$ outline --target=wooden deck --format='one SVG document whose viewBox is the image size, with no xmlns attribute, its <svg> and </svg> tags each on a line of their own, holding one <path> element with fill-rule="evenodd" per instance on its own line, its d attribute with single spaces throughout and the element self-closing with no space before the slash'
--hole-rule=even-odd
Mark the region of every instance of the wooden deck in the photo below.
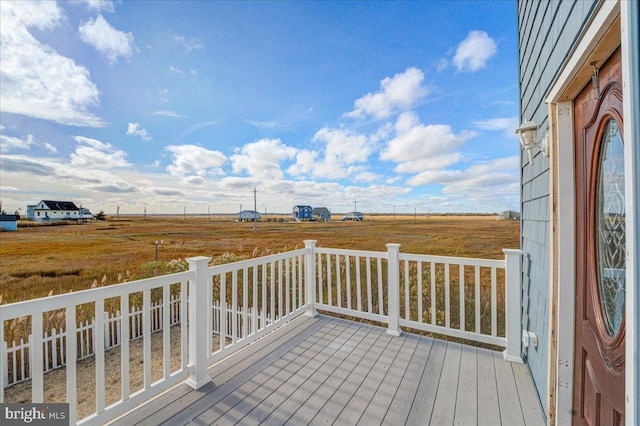
<svg viewBox="0 0 640 426">
<path fill-rule="evenodd" d="M 209 372 L 213 382 L 196 391 L 182 384 L 113 422 L 119 425 L 238 424 L 301 425 L 305 424 L 370 425 L 384 424 L 395 425 L 543 425 L 544 421 L 527 368 L 521 364 L 514 364 L 503 360 L 502 353 L 406 333 L 397 338 L 386 334 L 386 329 L 325 316 L 311 318 L 302 316 L 212 367 Z"/>
</svg>

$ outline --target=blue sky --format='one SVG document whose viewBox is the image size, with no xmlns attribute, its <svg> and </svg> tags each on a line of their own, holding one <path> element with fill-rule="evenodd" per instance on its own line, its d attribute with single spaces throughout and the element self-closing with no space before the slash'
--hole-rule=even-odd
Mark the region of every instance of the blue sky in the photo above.
<svg viewBox="0 0 640 426">
<path fill-rule="evenodd" d="M 257 188 L 259 211 L 288 212 L 296 203 L 327 207 L 334 212 L 352 211 L 354 200 L 363 212 L 492 212 L 519 208 L 519 144 L 513 133 L 518 123 L 518 87 L 515 1 L 323 2 L 104 1 L 22 2 L 0 1 L 0 168 L 0 195 L 5 210 L 12 211 L 43 199 L 68 199 L 96 211 L 131 213 L 179 213 L 233 212 L 253 206 L 253 187 Z"/>
</svg>

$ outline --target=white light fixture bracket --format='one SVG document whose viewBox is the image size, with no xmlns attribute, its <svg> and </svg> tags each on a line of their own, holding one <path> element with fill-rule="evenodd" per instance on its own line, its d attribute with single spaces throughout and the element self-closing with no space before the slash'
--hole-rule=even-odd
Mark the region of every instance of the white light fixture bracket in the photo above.
<svg viewBox="0 0 640 426">
<path fill-rule="evenodd" d="M 542 152 L 545 157 L 548 157 L 549 143 L 549 135 L 547 130 L 540 140 L 537 140 L 537 131 L 540 126 L 532 120 L 528 120 L 522 123 L 515 133 L 519 136 L 522 148 L 528 153 L 529 161 L 533 165 L 533 149 L 537 147 Z"/>
</svg>

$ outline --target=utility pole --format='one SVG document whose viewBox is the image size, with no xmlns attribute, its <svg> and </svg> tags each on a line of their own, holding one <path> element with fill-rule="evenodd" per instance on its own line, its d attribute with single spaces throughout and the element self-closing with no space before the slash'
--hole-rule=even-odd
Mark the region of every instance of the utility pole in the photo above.
<svg viewBox="0 0 640 426">
<path fill-rule="evenodd" d="M 254 232 L 257 232 L 257 200 L 256 196 L 257 190 L 255 186 L 253 191 L 254 195 Z"/>
<path fill-rule="evenodd" d="M 183 221 L 187 220 L 186 219 L 186 206 L 183 206 Z"/>
</svg>

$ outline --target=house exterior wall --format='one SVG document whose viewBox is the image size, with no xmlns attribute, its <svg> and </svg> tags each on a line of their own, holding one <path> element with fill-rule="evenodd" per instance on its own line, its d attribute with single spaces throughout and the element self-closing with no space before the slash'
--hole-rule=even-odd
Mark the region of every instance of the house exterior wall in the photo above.
<svg viewBox="0 0 640 426">
<path fill-rule="evenodd" d="M 259 212 L 251 211 L 245 210 L 247 211 L 243 211 L 238 214 L 238 219 L 241 221 L 245 221 L 245 220 L 249 221 L 253 221 L 254 219 L 258 220 L 261 218 L 261 214 Z"/>
<path fill-rule="evenodd" d="M 545 414 L 547 413 L 548 345 L 549 291 L 551 247 L 550 234 L 550 180 L 549 159 L 536 149 L 533 164 L 529 162 L 526 152 L 521 151 L 521 246 L 523 253 L 522 299 L 522 328 L 538 335 L 538 347 L 523 348 L 523 357 L 527 362 Z M 548 106 L 545 102 L 545 98 L 581 31 L 598 4 L 598 0 L 540 1 L 535 0 L 518 0 L 518 11 L 520 110 L 520 123 L 530 119 L 541 125 L 537 133 L 538 141 L 549 128 Z"/>
<path fill-rule="evenodd" d="M 17 219 L 15 215 L 3 215 L 1 216 L 0 217 L 0 230 L 5 231 L 17 231 Z"/>
<path fill-rule="evenodd" d="M 293 216 L 294 218 L 303 219 L 311 219 L 312 217 L 312 210 L 311 206 L 305 206 L 299 205 L 294 207 L 293 212 Z"/>
<path fill-rule="evenodd" d="M 331 221 L 331 214 L 329 210 L 326 208 L 323 207 L 319 208 L 314 208 L 312 211 L 312 215 L 315 220 L 320 221 Z"/>
</svg>

